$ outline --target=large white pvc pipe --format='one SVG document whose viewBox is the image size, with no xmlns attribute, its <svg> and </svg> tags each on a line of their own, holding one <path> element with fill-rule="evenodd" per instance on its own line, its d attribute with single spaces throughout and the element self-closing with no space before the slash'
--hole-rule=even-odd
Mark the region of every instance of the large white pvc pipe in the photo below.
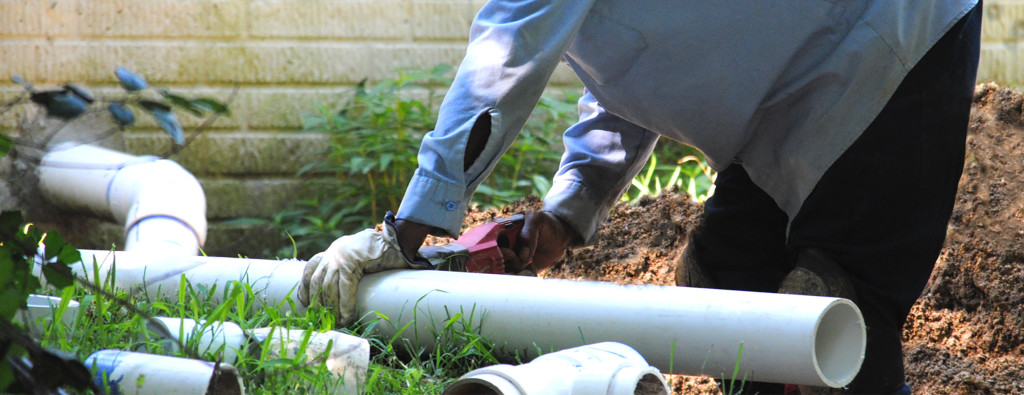
<svg viewBox="0 0 1024 395">
<path fill-rule="evenodd" d="M 77 274 L 93 279 L 95 275 L 104 280 L 116 266 L 114 287 L 130 291 L 145 291 L 153 298 L 161 296 L 177 299 L 182 274 L 195 286 L 201 284 L 209 289 L 216 284 L 218 291 L 209 294 L 213 304 L 222 302 L 224 286 L 233 281 L 240 281 L 249 284 L 257 299 L 256 306 L 277 307 L 282 314 L 304 314 L 306 308 L 298 300 L 296 295 L 305 265 L 305 261 L 287 260 L 273 260 L 194 256 L 163 256 L 146 252 L 124 251 L 80 250 L 84 264 L 72 266 Z M 94 271 L 93 262 L 98 265 L 99 271 Z"/>
<path fill-rule="evenodd" d="M 382 321 L 375 326 L 389 336 L 415 319 L 415 324 L 404 330 L 402 336 L 428 348 L 450 317 L 462 313 L 466 324 L 506 354 L 518 351 L 532 358 L 538 349 L 548 352 L 596 342 L 617 341 L 634 348 L 661 372 L 730 378 L 739 358 L 739 379 L 781 383 L 839 387 L 849 384 L 859 370 L 865 350 L 865 326 L 859 310 L 849 299 L 647 285 L 618 285 L 612 283 L 434 271 L 395 271 L 366 275 L 359 285 L 358 309 L 388 317 L 392 325 Z"/>
<path fill-rule="evenodd" d="M 359 284 L 357 307 L 370 319 L 385 315 L 391 322 L 380 322 L 374 327 L 386 336 L 414 321 L 401 335 L 421 346 L 432 346 L 434 336 L 451 316 L 462 313 L 467 327 L 495 343 L 498 352 L 508 356 L 518 351 L 527 359 L 537 356 L 537 350 L 552 352 L 591 343 L 610 341 L 621 342 L 635 349 L 662 372 L 730 378 L 739 358 L 739 379 L 820 386 L 840 387 L 852 381 L 863 359 L 866 340 L 864 322 L 858 308 L 849 299 L 647 285 L 620 285 L 602 282 L 543 279 L 531 277 L 432 271 L 400 270 L 366 275 Z M 305 262 L 203 257 L 160 258 L 149 254 L 117 252 L 116 285 L 123 288 L 145 287 L 152 295 L 157 292 L 174 297 L 182 273 L 194 284 L 224 284 L 229 281 L 247 279 L 264 302 L 288 310 L 289 300 L 299 311 L 305 310 L 294 296 Z M 102 273 L 110 269 L 110 251 L 82 251 L 87 263 L 95 256 Z M 216 303 L 222 292 L 212 293 Z"/>
<path fill-rule="evenodd" d="M 175 162 L 150 156 L 139 157 L 89 145 L 66 143 L 51 150 L 44 156 L 38 169 L 40 187 L 47 200 L 65 209 L 86 211 L 102 217 L 112 218 L 126 227 L 124 250 L 166 255 L 195 255 L 205 241 L 207 230 L 205 196 L 199 183 L 191 174 Z"/>
</svg>

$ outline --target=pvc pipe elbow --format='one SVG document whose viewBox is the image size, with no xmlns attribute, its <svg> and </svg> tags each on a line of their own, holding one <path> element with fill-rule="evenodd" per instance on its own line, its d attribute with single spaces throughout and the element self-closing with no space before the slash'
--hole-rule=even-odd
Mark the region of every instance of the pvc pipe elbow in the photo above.
<svg viewBox="0 0 1024 395">
<path fill-rule="evenodd" d="M 186 255 L 194 255 L 205 242 L 207 231 L 205 196 L 200 184 L 189 172 L 173 161 L 159 160 L 154 162 L 122 168 L 111 184 L 110 205 L 117 220 L 125 224 L 125 251 L 135 250 L 150 252 L 178 250 Z M 134 193 L 124 194 L 115 193 L 120 187 L 129 190 L 134 189 Z"/>
<path fill-rule="evenodd" d="M 67 143 L 54 148 L 45 155 L 38 169 L 40 188 L 49 202 L 66 209 L 86 211 L 102 217 L 111 218 L 125 226 L 125 250 L 137 250 L 160 254 L 195 255 L 206 240 L 207 229 L 205 195 L 199 183 L 189 172 L 173 161 L 150 156 L 134 156 L 95 146 Z"/>
</svg>

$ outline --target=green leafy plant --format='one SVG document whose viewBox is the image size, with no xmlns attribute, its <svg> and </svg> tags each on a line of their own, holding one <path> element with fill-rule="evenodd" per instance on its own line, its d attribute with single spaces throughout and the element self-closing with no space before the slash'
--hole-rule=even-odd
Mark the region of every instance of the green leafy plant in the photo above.
<svg viewBox="0 0 1024 395">
<path fill-rule="evenodd" d="M 678 160 L 674 165 L 659 165 L 658 160 L 659 156 L 663 157 L 667 154 L 656 152 L 652 154 L 644 171 L 632 180 L 630 190 L 620 199 L 625 202 L 635 203 L 641 198 L 647 196 L 654 196 L 666 189 L 673 188 L 686 192 L 694 202 L 702 203 L 714 193 L 714 183 L 717 173 L 713 171 L 699 152 L 694 149 L 693 154 L 687 155 Z"/>
</svg>

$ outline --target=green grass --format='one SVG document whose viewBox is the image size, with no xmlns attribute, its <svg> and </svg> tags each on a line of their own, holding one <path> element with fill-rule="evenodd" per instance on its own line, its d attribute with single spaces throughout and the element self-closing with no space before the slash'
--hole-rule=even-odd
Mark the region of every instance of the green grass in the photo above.
<svg viewBox="0 0 1024 395">
<path fill-rule="evenodd" d="M 59 292 L 49 288 L 51 294 L 81 302 L 80 311 L 76 322 L 60 323 L 61 309 L 55 312 L 56 325 L 49 325 L 41 337 L 41 344 L 45 347 L 66 352 L 83 361 L 93 352 L 103 349 L 117 349 L 161 354 L 165 349 L 153 342 L 144 340 L 146 316 L 188 318 L 209 323 L 224 321 L 233 322 L 245 330 L 266 327 L 323 331 L 333 329 L 334 316 L 327 308 L 308 309 L 304 315 L 281 314 L 281 306 L 263 306 L 249 285 L 241 282 L 209 287 L 189 283 L 182 278 L 176 299 L 152 298 L 144 293 L 133 295 L 112 288 L 113 278 L 90 278 L 88 282 L 106 292 L 98 293 L 79 282 Z M 424 348 L 410 343 L 398 335 L 386 339 L 372 334 L 375 325 L 393 325 L 386 317 L 348 328 L 340 328 L 340 332 L 367 338 L 371 346 L 371 359 L 364 387 L 365 393 L 422 394 L 439 393 L 462 374 L 482 366 L 499 363 L 490 353 L 491 343 L 472 331 L 473 311 L 451 314 L 447 317 L 434 317 L 437 323 L 431 332 L 438 347 Z M 338 387 L 340 378 L 333 377 L 323 362 L 310 364 L 302 351 L 294 358 L 280 357 L 267 352 L 241 350 L 235 366 L 242 376 L 247 393 L 323 393 Z M 196 342 L 188 342 L 182 350 L 168 355 L 214 361 L 218 358 L 214 351 L 199 356 Z"/>
</svg>

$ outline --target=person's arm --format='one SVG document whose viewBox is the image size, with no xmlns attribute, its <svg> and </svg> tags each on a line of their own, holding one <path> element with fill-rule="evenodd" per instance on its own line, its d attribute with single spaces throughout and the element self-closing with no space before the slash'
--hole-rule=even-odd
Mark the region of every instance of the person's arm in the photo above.
<svg viewBox="0 0 1024 395">
<path fill-rule="evenodd" d="M 591 7 L 592 0 L 539 0 L 535 1 L 490 1 L 483 6 L 473 23 L 466 55 L 442 104 L 435 129 L 424 137 L 418 156 L 419 166 L 412 178 L 397 214 L 399 239 L 407 251 L 415 251 L 428 233 L 452 236 L 458 236 L 472 194 L 512 143 L 534 108 L 552 73 Z"/>
<path fill-rule="evenodd" d="M 560 167 L 544 200 L 544 210 L 552 213 L 573 228 L 578 238 L 572 244 L 585 244 L 592 240 L 599 225 L 606 219 L 611 208 L 629 188 L 632 180 L 642 169 L 658 141 L 658 135 L 606 111 L 588 91 L 579 101 L 580 121 L 565 132 L 562 138 L 566 148 Z"/>
</svg>

